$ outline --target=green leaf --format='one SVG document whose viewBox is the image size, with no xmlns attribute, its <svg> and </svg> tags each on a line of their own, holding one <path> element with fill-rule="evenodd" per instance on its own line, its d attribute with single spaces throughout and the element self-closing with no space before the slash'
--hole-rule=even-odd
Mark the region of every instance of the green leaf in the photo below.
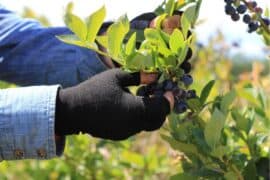
<svg viewBox="0 0 270 180">
<path fill-rule="evenodd" d="M 190 36 L 183 44 L 183 45 L 180 52 L 178 54 L 178 65 L 182 64 L 186 57 L 188 52 L 188 50 L 190 47 L 193 36 Z"/>
<path fill-rule="evenodd" d="M 203 129 L 204 128 L 195 128 L 193 127 L 191 131 L 192 131 L 192 136 L 193 142 L 197 147 L 198 148 L 199 148 L 201 153 L 203 153 L 208 154 L 211 150 L 209 146 L 207 144 L 205 140 Z"/>
<path fill-rule="evenodd" d="M 195 14 L 194 21 L 192 25 L 193 26 L 194 26 L 199 16 L 201 6 L 202 0 L 198 0 L 196 4 L 196 7 L 195 12 L 196 10 Z"/>
<path fill-rule="evenodd" d="M 221 105 L 221 111 L 225 114 L 229 113 L 228 112 L 229 107 L 233 102 L 236 96 L 236 95 L 235 91 L 232 91 L 228 93 L 223 97 L 222 96 Z"/>
<path fill-rule="evenodd" d="M 239 111 L 238 109 L 234 108 L 232 111 L 232 116 L 234 120 L 236 123 L 237 128 L 241 130 L 242 130 L 248 134 L 250 130 L 251 126 L 250 128 L 250 123 L 248 119 L 243 116 Z"/>
<path fill-rule="evenodd" d="M 74 3 L 70 2 L 67 4 L 66 11 L 66 13 L 72 13 L 72 12 L 74 8 Z"/>
<path fill-rule="evenodd" d="M 148 28 L 144 30 L 144 35 L 146 40 L 150 41 L 157 44 L 159 46 L 163 46 L 161 47 L 167 48 L 167 46 L 160 33 L 160 30 L 151 28 Z"/>
<path fill-rule="evenodd" d="M 180 151 L 188 155 L 192 154 L 195 155 L 199 156 L 200 158 L 200 155 L 198 151 L 196 146 L 192 144 L 188 144 L 177 141 L 170 137 L 165 135 L 161 135 L 162 138 L 169 143 L 172 148 L 176 150 Z"/>
<path fill-rule="evenodd" d="M 166 44 L 169 44 L 170 39 L 170 35 L 162 31 L 160 31 L 160 34 L 162 38 Z"/>
<path fill-rule="evenodd" d="M 183 47 L 185 43 L 185 41 L 182 33 L 179 29 L 175 29 L 170 37 L 169 43 L 170 49 L 171 49 L 173 53 L 178 54 Z"/>
<path fill-rule="evenodd" d="M 160 33 L 160 30 L 149 28 L 147 29 L 145 29 L 144 34 L 145 34 L 146 42 L 148 42 L 152 44 L 154 46 L 156 46 L 158 53 L 162 54 L 163 56 L 168 57 L 172 55 L 173 54 L 167 46 L 165 41 L 163 39 Z"/>
<path fill-rule="evenodd" d="M 185 10 L 184 15 L 187 19 L 188 23 L 193 26 L 195 23 L 197 19 L 197 11 L 198 13 L 197 9 L 197 5 L 195 4 L 194 4 L 190 6 Z"/>
<path fill-rule="evenodd" d="M 208 82 L 205 86 L 201 92 L 200 99 L 201 104 L 204 104 L 206 101 L 215 83 L 215 80 L 212 80 Z"/>
<path fill-rule="evenodd" d="M 108 50 L 114 59 L 119 57 L 121 53 L 122 49 L 122 44 L 126 34 L 128 33 L 129 29 L 129 22 L 126 15 L 125 15 L 121 17 L 118 20 L 110 26 L 107 33 L 108 37 Z"/>
<path fill-rule="evenodd" d="M 256 178 L 257 176 L 257 172 L 255 164 L 256 163 L 252 160 L 250 160 L 247 165 L 244 169 L 243 176 L 244 174 L 244 179 L 247 180 L 254 180 L 258 178 Z"/>
<path fill-rule="evenodd" d="M 134 32 L 131 36 L 126 45 L 125 50 L 126 55 L 130 55 L 130 54 L 134 53 L 134 52 L 136 48 L 136 32 Z"/>
<path fill-rule="evenodd" d="M 236 91 L 238 96 L 243 98 L 252 103 L 259 106 L 259 104 L 258 100 L 254 95 L 254 89 L 250 88 L 246 88 L 244 89 L 237 89 L 237 91 Z"/>
<path fill-rule="evenodd" d="M 165 5 L 165 13 L 169 15 L 170 16 L 173 14 L 175 6 L 175 0 L 168 0 L 168 1 Z"/>
<path fill-rule="evenodd" d="M 125 149 L 121 155 L 121 161 L 123 161 L 136 166 L 140 168 L 143 168 L 145 164 L 144 160 L 144 156 L 141 156 L 140 154 L 130 151 L 126 150 Z"/>
<path fill-rule="evenodd" d="M 189 47 L 186 42 L 185 40 L 184 46 L 181 48 L 180 54 L 179 52 L 178 63 L 179 65 L 182 64 L 185 59 L 186 56 L 188 51 Z"/>
<path fill-rule="evenodd" d="M 55 37 L 59 38 L 58 39 L 68 44 L 77 45 L 77 46 L 86 47 L 86 43 L 81 41 L 76 35 L 60 35 Z"/>
<path fill-rule="evenodd" d="M 189 19 L 187 16 L 188 15 L 184 12 L 182 16 L 181 17 L 181 27 L 183 34 L 186 40 L 188 33 L 189 29 L 191 26 Z"/>
<path fill-rule="evenodd" d="M 108 47 L 108 36 L 106 35 L 101 35 L 103 36 L 98 36 L 96 37 L 96 41 L 102 46 L 107 49 Z"/>
<path fill-rule="evenodd" d="M 175 175 L 174 175 L 170 177 L 170 180 L 196 180 L 199 178 L 190 174 L 184 173 L 180 173 Z"/>
<path fill-rule="evenodd" d="M 224 155 L 228 154 L 229 152 L 229 148 L 225 146 L 219 146 L 214 149 L 213 150 L 211 153 L 212 156 L 222 159 Z"/>
<path fill-rule="evenodd" d="M 106 11 L 105 6 L 102 6 L 101 8 L 96 11 L 87 18 L 87 41 L 91 42 L 95 42 L 94 41 L 98 32 L 100 28 L 103 23 L 104 19 L 106 15 Z"/>
<path fill-rule="evenodd" d="M 187 103 L 190 108 L 196 112 L 200 111 L 201 109 L 202 104 L 201 103 L 199 99 L 198 98 L 195 98 L 187 100 Z"/>
<path fill-rule="evenodd" d="M 124 41 L 127 42 L 131 37 L 135 32 L 136 34 L 136 42 L 141 44 L 145 39 L 144 36 L 144 30 L 134 29 L 130 29 L 126 36 L 125 35 Z"/>
<path fill-rule="evenodd" d="M 222 129 L 223 129 L 225 122 L 226 118 L 224 114 L 220 111 L 217 109 L 215 109 L 210 120 L 206 125 L 204 132 L 205 138 L 208 145 L 213 149 L 215 149 L 219 143 Z"/>
<path fill-rule="evenodd" d="M 226 172 L 224 175 L 224 178 L 227 180 L 238 180 L 238 177 L 236 173 L 232 171 L 228 171 L 230 172 Z"/>
<path fill-rule="evenodd" d="M 259 91 L 258 97 L 260 104 L 263 109 L 266 107 L 267 102 L 266 101 L 267 99 L 265 94 L 262 90 L 261 88 Z"/>
<path fill-rule="evenodd" d="M 82 41 L 85 41 L 87 36 L 87 28 L 84 22 L 79 17 L 75 15 L 70 12 L 69 12 L 65 14 L 64 21 L 67 27 Z"/>
<path fill-rule="evenodd" d="M 138 71 L 144 69 L 149 69 L 154 68 L 155 64 L 152 57 L 150 53 L 147 53 L 137 52 L 133 54 L 132 54 L 126 58 L 126 63 L 125 67 L 133 71 Z"/>
<path fill-rule="evenodd" d="M 155 28 L 160 29 L 161 29 L 161 25 L 163 20 L 167 17 L 167 14 L 165 13 L 155 18 Z"/>
<path fill-rule="evenodd" d="M 266 8 L 264 14 L 266 17 L 270 17 L 270 13 L 269 8 Z"/>
</svg>

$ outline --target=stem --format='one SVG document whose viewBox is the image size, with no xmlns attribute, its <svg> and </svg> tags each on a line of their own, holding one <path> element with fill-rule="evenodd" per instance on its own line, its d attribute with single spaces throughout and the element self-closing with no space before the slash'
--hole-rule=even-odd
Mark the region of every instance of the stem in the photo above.
<svg viewBox="0 0 270 180">
<path fill-rule="evenodd" d="M 99 54 L 110 58 L 114 61 L 115 61 L 120 64 L 123 65 L 123 63 L 121 59 L 110 56 L 110 54 L 104 52 L 98 49 L 90 48 L 91 49 L 92 49 L 98 53 Z"/>
<path fill-rule="evenodd" d="M 236 167 L 235 165 L 230 165 L 230 167 L 232 170 L 232 171 L 236 173 L 238 177 L 238 180 L 244 180 L 244 179 L 241 173 Z"/>
</svg>

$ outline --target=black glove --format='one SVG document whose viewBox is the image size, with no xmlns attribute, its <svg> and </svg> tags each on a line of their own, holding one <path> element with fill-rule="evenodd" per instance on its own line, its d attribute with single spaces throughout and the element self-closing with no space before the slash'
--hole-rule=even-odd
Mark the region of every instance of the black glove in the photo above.
<svg viewBox="0 0 270 180">
<path fill-rule="evenodd" d="M 88 80 L 74 87 L 64 89 L 60 89 L 57 97 L 55 131 L 56 135 L 61 135 L 78 134 L 79 132 L 88 133 L 96 137 L 114 140 L 123 140 L 143 130 L 150 131 L 155 130 L 160 128 L 165 120 L 166 116 L 170 111 L 169 101 L 164 97 L 152 97 L 150 98 L 135 96 L 130 93 L 126 87 L 134 85 L 139 85 L 140 81 L 140 73 L 134 73 L 130 74 L 119 69 L 112 69 L 94 76 Z"/>
</svg>

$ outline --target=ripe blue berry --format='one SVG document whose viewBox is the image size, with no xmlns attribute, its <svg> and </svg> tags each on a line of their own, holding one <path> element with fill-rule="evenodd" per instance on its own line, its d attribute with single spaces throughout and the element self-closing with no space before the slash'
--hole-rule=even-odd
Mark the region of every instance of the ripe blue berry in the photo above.
<svg viewBox="0 0 270 180">
<path fill-rule="evenodd" d="M 186 62 L 191 58 L 193 53 L 191 48 L 189 48 L 186 56 L 184 62 Z"/>
<path fill-rule="evenodd" d="M 195 97 L 197 97 L 196 92 L 195 90 L 188 90 L 187 93 L 187 99 L 197 98 Z"/>
<path fill-rule="evenodd" d="M 251 22 L 251 24 L 250 22 L 248 26 L 249 28 L 248 32 L 251 33 L 257 30 L 259 26 L 257 22 Z"/>
<path fill-rule="evenodd" d="M 256 7 L 255 10 L 256 13 L 261 14 L 263 13 L 263 9 L 259 7 Z"/>
<path fill-rule="evenodd" d="M 165 80 L 163 83 L 163 89 L 166 91 L 170 91 L 176 86 L 178 85 L 174 82 L 170 80 Z"/>
<path fill-rule="evenodd" d="M 262 19 L 265 24 L 265 25 L 269 26 L 270 24 L 270 19 L 266 18 L 264 18 Z"/>
<path fill-rule="evenodd" d="M 231 15 L 236 13 L 236 12 L 235 8 L 231 5 L 227 4 L 225 7 L 225 10 L 226 14 Z"/>
<path fill-rule="evenodd" d="M 248 4 L 249 7 L 253 8 L 257 7 L 257 2 L 255 1 L 249 1 Z"/>
<path fill-rule="evenodd" d="M 245 13 L 247 9 L 246 5 L 242 4 L 237 7 L 237 12 L 240 14 L 244 14 Z"/>
<path fill-rule="evenodd" d="M 231 15 L 231 19 L 234 21 L 238 21 L 240 19 L 240 15 L 237 13 L 235 13 Z"/>
<path fill-rule="evenodd" d="M 234 0 L 224 0 L 225 3 L 230 4 L 234 2 Z"/>
<path fill-rule="evenodd" d="M 182 89 L 177 88 L 179 89 L 173 91 L 173 94 L 176 100 L 181 100 L 186 98 L 186 91 Z"/>
<path fill-rule="evenodd" d="M 180 68 L 184 70 L 185 73 L 189 73 L 191 70 L 191 64 L 188 62 L 183 62 L 180 66 Z"/>
<path fill-rule="evenodd" d="M 178 114 L 186 112 L 188 107 L 186 102 L 181 100 L 181 101 L 176 102 L 175 106 L 174 107 L 175 114 L 176 113 Z"/>
<path fill-rule="evenodd" d="M 249 24 L 251 22 L 251 18 L 250 15 L 246 14 L 243 16 L 243 22 L 247 24 Z"/>
<path fill-rule="evenodd" d="M 193 83 L 193 79 L 191 75 L 187 74 L 184 74 L 181 79 L 183 83 L 187 86 L 191 85 Z"/>
</svg>

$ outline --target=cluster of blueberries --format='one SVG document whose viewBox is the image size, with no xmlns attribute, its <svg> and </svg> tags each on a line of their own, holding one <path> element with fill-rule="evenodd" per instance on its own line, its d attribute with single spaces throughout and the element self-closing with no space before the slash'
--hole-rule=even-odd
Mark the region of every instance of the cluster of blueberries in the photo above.
<svg viewBox="0 0 270 180">
<path fill-rule="evenodd" d="M 266 26 L 269 26 L 270 24 L 270 19 L 265 17 L 262 17 L 263 10 L 260 6 L 259 8 L 256 1 L 249 1 L 244 3 L 240 3 L 236 1 L 238 0 L 224 0 L 226 4 L 225 7 L 225 12 L 226 14 L 231 16 L 231 20 L 236 21 L 240 20 L 240 15 L 244 15 L 243 16 L 242 18 L 244 23 L 248 25 L 248 32 L 251 33 L 256 31 L 261 25 L 261 24 L 257 17 L 247 13 L 248 9 L 254 14 L 258 14 L 261 19 Z"/>
<path fill-rule="evenodd" d="M 166 79 L 168 80 L 165 80 L 161 83 L 154 83 L 139 87 L 137 91 L 137 95 L 141 96 L 148 97 L 152 95 L 157 96 L 163 96 L 163 94 L 167 91 L 172 91 L 174 96 L 175 103 L 174 108 L 174 112 L 178 114 L 180 114 L 186 112 L 188 108 L 188 105 L 186 101 L 189 99 L 195 98 L 197 97 L 196 92 L 195 90 L 186 90 L 182 88 L 179 87 L 178 82 L 174 81 L 170 79 Z M 186 87 L 190 86 L 193 82 L 193 78 L 192 77 L 189 73 L 191 69 L 191 64 L 187 61 L 191 58 L 192 54 L 192 50 L 190 48 L 187 55 L 188 56 L 184 59 L 186 60 L 181 64 L 179 68 L 180 68 L 185 72 L 181 78 L 180 79 L 181 83 Z"/>
</svg>

